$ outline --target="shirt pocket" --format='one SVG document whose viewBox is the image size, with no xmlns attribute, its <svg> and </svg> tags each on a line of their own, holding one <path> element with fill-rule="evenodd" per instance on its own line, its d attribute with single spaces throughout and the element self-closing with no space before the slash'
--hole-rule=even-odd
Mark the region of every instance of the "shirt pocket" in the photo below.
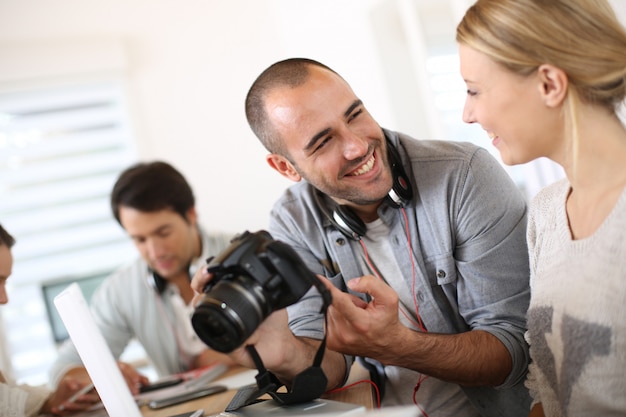
<svg viewBox="0 0 626 417">
<path fill-rule="evenodd" d="M 449 284 L 454 284 L 457 280 L 456 260 L 450 255 L 440 255 L 428 261 L 426 265 L 427 272 L 429 276 L 429 280 L 433 286 L 434 285 L 443 286 Z"/>
</svg>

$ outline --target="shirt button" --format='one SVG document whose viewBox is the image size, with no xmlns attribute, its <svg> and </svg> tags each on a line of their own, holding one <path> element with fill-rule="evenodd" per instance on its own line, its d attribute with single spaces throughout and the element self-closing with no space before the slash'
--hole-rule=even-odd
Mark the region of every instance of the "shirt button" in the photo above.
<svg viewBox="0 0 626 417">
<path fill-rule="evenodd" d="M 438 270 L 437 273 L 437 277 L 438 279 L 442 279 L 446 277 L 446 272 L 443 270 Z"/>
</svg>

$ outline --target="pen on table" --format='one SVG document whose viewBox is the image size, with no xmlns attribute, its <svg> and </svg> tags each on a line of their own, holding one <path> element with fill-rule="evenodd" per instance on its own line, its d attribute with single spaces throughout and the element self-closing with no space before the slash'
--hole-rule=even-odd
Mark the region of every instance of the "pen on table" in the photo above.
<svg viewBox="0 0 626 417">
<path fill-rule="evenodd" d="M 82 388 L 70 397 L 67 401 L 67 402 L 74 403 L 80 396 L 85 394 L 89 392 L 94 389 L 94 387 L 93 383 L 91 383 Z M 64 410 L 64 406 L 62 404 L 60 407 L 59 405 L 59 410 L 63 411 Z"/>
<path fill-rule="evenodd" d="M 198 410 L 192 413 L 189 417 L 202 417 L 204 414 L 204 410 L 202 409 L 198 409 Z"/>
</svg>

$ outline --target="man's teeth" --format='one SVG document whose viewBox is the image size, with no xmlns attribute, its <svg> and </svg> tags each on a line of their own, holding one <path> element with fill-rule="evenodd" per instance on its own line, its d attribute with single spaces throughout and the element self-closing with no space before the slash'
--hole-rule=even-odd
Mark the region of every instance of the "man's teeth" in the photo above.
<svg viewBox="0 0 626 417">
<path fill-rule="evenodd" d="M 370 171 L 372 168 L 374 164 L 375 160 L 374 156 L 372 155 L 370 159 L 356 171 L 355 171 L 350 175 L 352 176 L 356 176 L 364 174 Z"/>
</svg>

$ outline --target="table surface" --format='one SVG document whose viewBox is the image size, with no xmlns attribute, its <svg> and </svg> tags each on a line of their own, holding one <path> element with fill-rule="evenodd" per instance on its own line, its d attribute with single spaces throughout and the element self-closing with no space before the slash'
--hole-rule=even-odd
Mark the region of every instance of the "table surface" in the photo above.
<svg viewBox="0 0 626 417">
<path fill-rule="evenodd" d="M 152 410 L 146 406 L 141 406 L 141 412 L 144 417 L 170 417 L 181 413 L 188 412 L 200 409 L 204 410 L 205 415 L 210 415 L 222 412 L 228 404 L 236 392 L 236 388 L 226 391 L 183 403 L 156 410 Z M 353 403 L 362 405 L 369 409 L 374 408 L 374 399 L 372 390 L 372 386 L 368 383 L 359 383 L 353 385 L 349 388 L 323 395 L 323 398 L 339 401 Z M 244 368 L 233 368 L 212 383 L 219 384 L 220 379 L 226 378 L 237 374 L 245 370 Z"/>
</svg>

